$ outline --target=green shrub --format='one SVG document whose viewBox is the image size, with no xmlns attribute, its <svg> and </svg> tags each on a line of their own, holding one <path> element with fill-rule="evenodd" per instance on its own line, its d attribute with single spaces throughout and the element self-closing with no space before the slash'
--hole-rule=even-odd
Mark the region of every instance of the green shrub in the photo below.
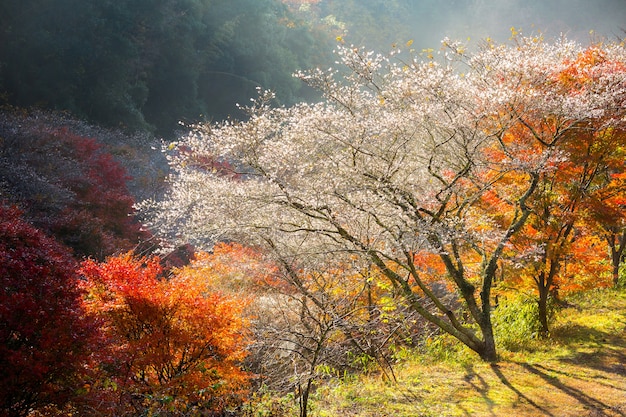
<svg viewBox="0 0 626 417">
<path fill-rule="evenodd" d="M 519 350 L 527 347 L 529 342 L 538 338 L 541 330 L 541 324 L 539 320 L 539 312 L 538 301 L 536 297 L 526 294 L 519 294 L 500 301 L 492 313 L 492 320 L 496 341 L 499 346 L 505 349 L 513 351 Z M 549 299 L 548 312 L 548 322 L 553 320 L 555 311 L 553 299 Z"/>
<path fill-rule="evenodd" d="M 432 361 L 462 364 L 475 359 L 475 353 L 469 350 L 469 348 L 450 335 L 445 333 L 440 333 L 427 338 L 422 349 L 424 354 L 423 359 L 428 362 L 432 362 Z"/>
<path fill-rule="evenodd" d="M 290 417 L 297 414 L 296 407 L 296 402 L 292 394 L 281 396 L 276 393 L 268 391 L 264 386 L 259 391 L 255 393 L 236 415 L 240 417 Z"/>
</svg>

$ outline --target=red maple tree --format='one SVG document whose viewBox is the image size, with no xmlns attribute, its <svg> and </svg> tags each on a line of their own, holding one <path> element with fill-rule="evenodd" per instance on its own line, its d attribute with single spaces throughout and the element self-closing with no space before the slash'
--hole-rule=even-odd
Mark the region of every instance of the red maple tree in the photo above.
<svg viewBox="0 0 626 417">
<path fill-rule="evenodd" d="M 46 407 L 61 408 L 74 395 L 79 380 L 78 375 L 86 358 L 89 342 L 94 330 L 93 323 L 84 317 L 78 280 L 75 271 L 76 263 L 67 249 L 22 219 L 19 210 L 0 204 L 0 370 L 0 416 L 27 416 L 31 411 Z"/>
<path fill-rule="evenodd" d="M 99 415 L 135 415 L 166 410 L 176 410 L 190 415 L 223 410 L 226 406 L 239 402 L 245 393 L 247 375 L 239 368 L 239 362 L 245 357 L 246 325 L 242 315 L 244 303 L 209 290 L 204 277 L 178 271 L 173 277 L 163 278 L 159 258 L 134 258 L 128 253 L 100 263 L 90 260 L 84 262 L 80 271 L 85 278 L 86 306 L 90 313 L 102 322 L 103 344 L 98 350 L 99 360 L 96 378 L 89 383 L 90 395 L 95 396 L 94 407 Z"/>
</svg>

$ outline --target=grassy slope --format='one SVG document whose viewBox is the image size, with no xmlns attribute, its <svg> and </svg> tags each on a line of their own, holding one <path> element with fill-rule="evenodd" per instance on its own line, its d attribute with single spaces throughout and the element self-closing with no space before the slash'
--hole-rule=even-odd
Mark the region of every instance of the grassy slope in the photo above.
<svg viewBox="0 0 626 417">
<path fill-rule="evenodd" d="M 350 416 L 390 416 L 397 417 L 436 416 L 539 416 L 574 417 L 626 416 L 626 291 L 597 291 L 569 300 L 570 305 L 561 312 L 554 326 L 551 340 L 546 342 L 532 342 L 521 352 L 501 352 L 502 360 L 496 364 L 485 364 L 468 354 L 461 355 L 454 360 L 429 363 L 423 358 L 414 359 L 398 367 L 395 371 L 397 383 L 387 382 L 378 377 L 364 377 L 334 385 L 323 386 L 316 392 L 312 415 L 321 417 Z"/>
</svg>

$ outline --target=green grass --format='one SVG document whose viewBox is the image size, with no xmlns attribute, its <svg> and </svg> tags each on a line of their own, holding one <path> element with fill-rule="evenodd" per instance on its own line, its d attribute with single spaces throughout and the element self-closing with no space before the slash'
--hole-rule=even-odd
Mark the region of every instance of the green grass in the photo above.
<svg viewBox="0 0 626 417">
<path fill-rule="evenodd" d="M 529 341 L 522 350 L 500 351 L 501 359 L 497 364 L 482 363 L 473 353 L 458 348 L 453 355 L 435 360 L 429 356 L 415 355 L 410 359 L 398 364 L 395 369 L 396 382 L 391 382 L 380 376 L 362 376 L 327 384 L 318 388 L 313 399 L 311 417 L 353 416 L 374 417 L 517 416 L 521 417 L 538 416 L 570 417 L 626 416 L 626 290 L 597 290 L 568 299 L 568 304 L 557 316 L 550 339 Z"/>
</svg>

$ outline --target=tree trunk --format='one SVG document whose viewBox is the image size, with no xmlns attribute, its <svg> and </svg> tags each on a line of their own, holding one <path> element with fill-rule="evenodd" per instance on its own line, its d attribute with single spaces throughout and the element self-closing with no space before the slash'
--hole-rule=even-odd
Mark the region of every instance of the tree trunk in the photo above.
<svg viewBox="0 0 626 417">
<path fill-rule="evenodd" d="M 612 268 L 613 284 L 613 288 L 617 288 L 619 284 L 619 276 L 620 262 L 619 258 L 617 261 L 614 256 L 613 259 Z"/>
<path fill-rule="evenodd" d="M 610 247 L 612 262 L 612 266 L 613 286 L 616 287 L 619 285 L 619 273 L 620 267 L 626 246 L 626 230 L 624 230 L 619 233 L 614 233 L 606 237 Z"/>
<path fill-rule="evenodd" d="M 489 362 L 496 362 L 498 358 L 497 353 L 494 334 L 490 319 L 487 317 L 488 323 L 481 323 L 480 327 L 483 335 L 483 343 L 482 350 L 478 353 L 482 360 Z"/>
<path fill-rule="evenodd" d="M 309 376 L 306 383 L 304 388 L 301 387 L 300 412 L 300 417 L 307 417 L 308 413 L 308 404 L 309 396 L 312 384 L 312 376 Z"/>
<path fill-rule="evenodd" d="M 538 312 L 538 318 L 540 322 L 541 327 L 540 332 L 540 336 L 546 338 L 549 334 L 548 311 L 548 306 L 549 290 L 547 286 L 539 286 Z"/>
</svg>

